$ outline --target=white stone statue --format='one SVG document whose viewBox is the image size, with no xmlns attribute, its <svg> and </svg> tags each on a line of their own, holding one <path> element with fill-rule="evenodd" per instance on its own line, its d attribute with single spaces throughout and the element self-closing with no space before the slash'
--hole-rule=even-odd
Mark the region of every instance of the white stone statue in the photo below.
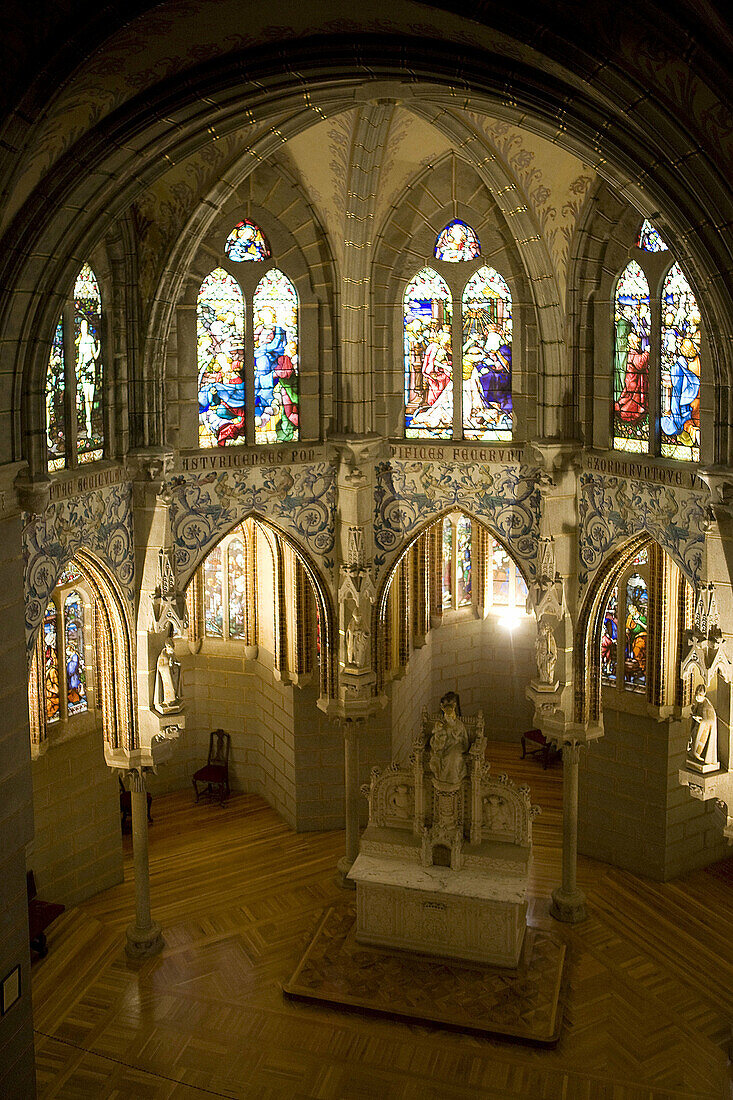
<svg viewBox="0 0 733 1100">
<path fill-rule="evenodd" d="M 181 706 L 180 687 L 180 662 L 176 659 L 173 640 L 168 637 L 156 663 L 156 672 L 153 708 L 163 715 L 179 710 Z"/>
<path fill-rule="evenodd" d="M 390 813 L 396 817 L 408 819 L 412 814 L 414 809 L 413 801 L 410 789 L 406 784 L 397 784 L 387 799 L 387 808 Z"/>
<path fill-rule="evenodd" d="M 513 825 L 512 809 L 508 802 L 495 794 L 483 797 L 483 817 L 484 823 L 489 829 L 499 832 L 505 832 L 511 830 Z"/>
<path fill-rule="evenodd" d="M 455 692 L 449 691 L 440 700 L 441 716 L 435 721 L 430 740 L 430 769 L 436 779 L 441 783 L 457 787 L 466 775 L 466 754 L 469 748 L 469 739 L 467 731 L 459 713 L 459 697 Z"/>
<path fill-rule="evenodd" d="M 546 684 L 553 684 L 555 667 L 557 659 L 557 648 L 551 625 L 547 620 L 542 620 L 539 625 L 535 646 L 536 660 L 540 682 Z"/>
<path fill-rule="evenodd" d="M 700 683 L 695 692 L 695 702 L 693 706 L 691 715 L 692 721 L 690 739 L 688 745 L 688 756 L 691 762 L 711 769 L 719 767 L 717 748 L 717 716 L 714 708 L 707 696 L 705 686 Z"/>
<path fill-rule="evenodd" d="M 367 665 L 370 634 L 366 629 L 357 604 L 354 610 L 346 631 L 346 648 L 347 666 L 361 668 Z"/>
</svg>

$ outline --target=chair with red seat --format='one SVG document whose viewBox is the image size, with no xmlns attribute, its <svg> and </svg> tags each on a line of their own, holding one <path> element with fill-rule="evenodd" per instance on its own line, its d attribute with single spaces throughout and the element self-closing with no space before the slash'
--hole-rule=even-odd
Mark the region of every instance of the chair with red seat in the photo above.
<svg viewBox="0 0 733 1100">
<path fill-rule="evenodd" d="M 207 784 L 207 794 L 212 794 L 215 787 L 219 789 L 220 805 L 230 793 L 228 774 L 228 763 L 231 739 L 229 734 L 220 728 L 211 732 L 207 764 L 196 772 L 193 777 L 193 782 L 197 803 L 199 799 L 198 783 Z"/>
<path fill-rule="evenodd" d="M 65 909 L 64 904 L 48 902 L 38 898 L 34 875 L 31 869 L 27 874 L 27 887 L 29 936 L 31 948 L 42 958 L 46 956 L 48 952 L 45 931 L 49 926 Z"/>
</svg>

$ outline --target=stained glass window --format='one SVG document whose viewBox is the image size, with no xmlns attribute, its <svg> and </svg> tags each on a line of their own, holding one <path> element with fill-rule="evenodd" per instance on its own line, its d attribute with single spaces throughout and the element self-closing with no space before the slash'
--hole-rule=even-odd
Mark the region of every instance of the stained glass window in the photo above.
<svg viewBox="0 0 733 1100">
<path fill-rule="evenodd" d="M 271 252 L 263 233 L 259 227 L 248 219 L 246 219 L 236 225 L 225 242 L 225 252 L 230 261 L 238 262 L 249 261 L 263 261 L 271 257 Z"/>
<path fill-rule="evenodd" d="M 645 275 L 635 261 L 631 261 L 624 270 L 617 283 L 615 295 L 615 323 L 613 390 L 614 396 L 613 445 L 616 449 L 640 453 L 649 452 L 649 350 L 650 316 L 649 289 Z"/>
<path fill-rule="evenodd" d="M 56 586 L 61 587 L 69 584 L 76 583 L 81 579 L 82 575 L 72 560 L 65 566 L 60 575 Z"/>
<path fill-rule="evenodd" d="M 294 285 L 279 269 L 272 269 L 265 274 L 255 290 L 253 301 L 254 341 L 255 444 L 288 443 L 299 439 L 299 406 L 298 383 L 299 350 L 298 337 L 298 298 Z"/>
<path fill-rule="evenodd" d="M 83 603 L 79 592 L 73 590 L 66 598 L 64 602 L 65 648 L 67 707 L 68 717 L 85 712 L 88 708 L 86 684 L 83 619 Z"/>
<path fill-rule="evenodd" d="M 234 539 L 229 545 L 227 553 L 228 565 L 229 638 L 244 638 L 245 634 L 246 567 L 244 545 L 240 539 Z"/>
<path fill-rule="evenodd" d="M 700 387 L 700 333 L 701 317 L 695 297 L 679 265 L 675 262 L 666 278 L 662 289 L 661 378 L 660 406 L 661 410 L 661 453 L 664 457 L 699 461 Z"/>
<path fill-rule="evenodd" d="M 644 565 L 648 564 L 648 551 L 646 547 L 640 550 L 635 556 L 631 564 L 634 565 Z"/>
<path fill-rule="evenodd" d="M 528 588 L 525 580 L 519 568 L 516 568 L 515 585 L 515 606 L 520 607 L 526 607 L 526 603 L 528 595 Z"/>
<path fill-rule="evenodd" d="M 63 324 L 60 319 L 56 328 L 48 363 L 46 385 L 46 411 L 48 462 L 49 469 L 54 470 L 63 468 L 65 464 L 65 380 L 64 376 L 65 366 L 63 336 Z"/>
<path fill-rule="evenodd" d="M 510 574 L 511 558 L 507 551 L 498 543 L 494 543 L 492 559 L 493 569 L 493 604 L 507 606 L 511 603 L 510 580 Z"/>
<path fill-rule="evenodd" d="M 480 242 L 475 230 L 460 219 L 454 219 L 446 225 L 439 235 L 436 241 L 434 254 L 436 259 L 448 262 L 456 262 L 472 260 L 481 255 L 481 249 Z"/>
<path fill-rule="evenodd" d="M 618 599 L 618 588 L 614 587 L 609 599 L 604 615 L 601 639 L 601 662 L 602 682 L 612 685 L 616 684 L 617 674 L 618 619 L 617 615 Z"/>
<path fill-rule="evenodd" d="M 442 535 L 442 608 L 450 608 L 452 604 L 453 549 L 453 527 L 450 517 L 446 517 L 443 522 Z"/>
<path fill-rule="evenodd" d="M 452 301 L 447 284 L 438 274 L 426 267 L 412 279 L 405 290 L 403 315 L 404 321 L 405 418 L 407 438 L 451 438 L 453 433 L 452 353 L 451 341 Z"/>
<path fill-rule="evenodd" d="M 471 604 L 472 590 L 471 557 L 471 543 L 472 527 L 470 519 L 462 515 L 457 522 L 456 533 L 456 603 L 458 607 L 465 606 Z"/>
<path fill-rule="evenodd" d="M 485 440 L 510 440 L 512 435 L 512 299 L 508 285 L 499 273 L 488 267 L 481 267 L 465 286 L 462 305 L 463 332 L 462 371 L 464 436 L 468 439 Z"/>
<path fill-rule="evenodd" d="M 221 546 L 216 546 L 209 554 L 204 561 L 203 572 L 203 598 L 205 633 L 207 636 L 224 637 L 223 598 L 222 554 Z"/>
<path fill-rule="evenodd" d="M 245 392 L 243 372 L 244 358 L 244 304 L 241 290 L 237 282 L 224 269 L 218 268 L 210 273 L 203 281 L 197 298 L 197 339 L 199 426 L 199 445 L 203 448 L 245 443 Z"/>
<path fill-rule="evenodd" d="M 657 230 L 648 220 L 644 220 L 640 228 L 637 240 L 637 247 L 646 251 L 653 252 L 659 252 L 669 250 L 667 245 Z"/>
<path fill-rule="evenodd" d="M 86 264 L 82 267 L 74 288 L 74 330 L 77 434 L 77 453 L 79 462 L 88 462 L 101 458 L 103 454 L 103 370 L 101 354 L 101 298 L 98 283 L 91 268 Z"/>
<path fill-rule="evenodd" d="M 43 628 L 43 649 L 46 723 L 54 723 L 60 719 L 60 698 L 57 623 L 58 617 L 55 605 L 51 602 L 47 607 L 44 615 Z"/>
<path fill-rule="evenodd" d="M 626 587 L 626 611 L 624 661 L 624 685 L 626 690 L 645 691 L 646 683 L 646 653 L 648 592 L 646 582 L 639 573 L 633 573 L 628 579 Z"/>
</svg>

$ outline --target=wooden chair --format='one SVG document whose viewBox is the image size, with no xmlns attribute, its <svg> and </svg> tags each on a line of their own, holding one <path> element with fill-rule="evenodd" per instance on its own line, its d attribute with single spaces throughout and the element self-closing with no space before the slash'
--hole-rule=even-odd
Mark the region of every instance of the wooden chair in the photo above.
<svg viewBox="0 0 733 1100">
<path fill-rule="evenodd" d="M 118 775 L 119 786 L 120 790 L 119 797 L 122 831 L 125 832 L 127 818 L 131 816 L 131 792 L 126 789 L 122 781 L 122 777 Z M 147 815 L 148 821 L 151 825 L 153 821 L 151 814 L 152 795 L 147 792 Z"/>
<path fill-rule="evenodd" d="M 199 799 L 198 783 L 205 783 L 207 787 L 207 794 L 212 795 L 212 788 L 218 788 L 221 806 L 230 792 L 228 774 L 228 763 L 231 739 L 230 735 L 220 728 L 210 733 L 210 740 L 207 764 L 195 773 L 192 780 L 197 803 Z"/>
<path fill-rule="evenodd" d="M 521 760 L 527 755 L 541 754 L 544 769 L 552 762 L 561 755 L 560 751 L 547 741 L 540 729 L 533 729 L 525 731 L 521 736 L 522 752 Z M 527 750 L 527 742 L 534 743 L 537 747 Z"/>
<path fill-rule="evenodd" d="M 47 902 L 37 897 L 37 891 L 33 871 L 29 870 L 27 874 L 27 891 L 30 946 L 42 959 L 48 952 L 45 931 L 50 925 L 65 909 L 64 904 Z"/>
</svg>

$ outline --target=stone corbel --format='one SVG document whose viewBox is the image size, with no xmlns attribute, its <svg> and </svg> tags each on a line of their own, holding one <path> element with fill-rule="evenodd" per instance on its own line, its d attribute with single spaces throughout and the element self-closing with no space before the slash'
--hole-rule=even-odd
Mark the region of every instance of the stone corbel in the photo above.
<svg viewBox="0 0 733 1100">
<path fill-rule="evenodd" d="M 367 433 L 363 435 L 332 435 L 328 441 L 339 464 L 339 482 L 347 487 L 356 489 L 364 487 L 372 480 L 364 472 L 364 467 L 372 467 L 384 445 L 384 439 L 375 433 Z"/>
<path fill-rule="evenodd" d="M 707 469 L 697 469 L 696 474 L 707 486 L 710 496 L 710 505 L 716 518 L 719 514 L 729 519 L 733 516 L 733 475 L 729 469 L 712 467 Z"/>
<path fill-rule="evenodd" d="M 171 449 L 163 447 L 152 447 L 131 453 L 128 457 L 128 462 L 133 479 L 148 485 L 164 503 L 170 503 L 171 495 L 168 482 L 175 462 L 175 454 Z"/>
<path fill-rule="evenodd" d="M 22 511 L 35 515 L 42 515 L 50 504 L 51 487 L 55 479 L 44 473 L 32 476 L 25 467 L 14 478 L 12 485 L 17 506 Z M 10 487 L 3 484 L 0 488 L 2 496 L 2 513 L 15 511 L 14 503 L 11 499 Z M 17 470 L 17 465 L 12 468 Z"/>
</svg>

